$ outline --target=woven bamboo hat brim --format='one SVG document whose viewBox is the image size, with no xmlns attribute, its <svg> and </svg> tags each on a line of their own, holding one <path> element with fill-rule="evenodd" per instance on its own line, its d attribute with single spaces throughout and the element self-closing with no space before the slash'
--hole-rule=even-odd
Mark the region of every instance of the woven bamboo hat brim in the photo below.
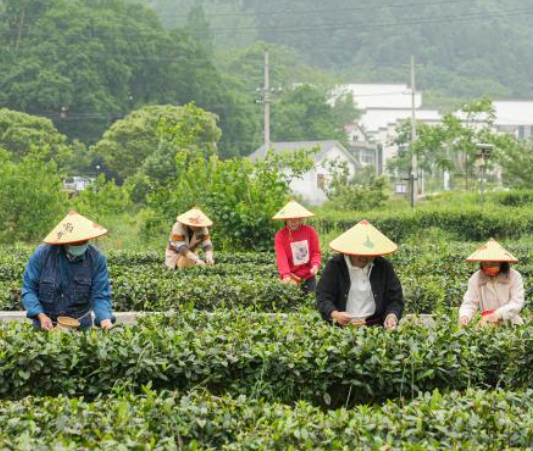
<svg viewBox="0 0 533 451">
<path fill-rule="evenodd" d="M 96 223 L 73 211 L 68 214 L 46 237 L 43 241 L 46 244 L 61 245 L 74 243 L 91 240 L 106 234 L 108 231 L 103 227 Z"/>
<path fill-rule="evenodd" d="M 309 218 L 314 216 L 314 214 L 301 205 L 295 201 L 289 201 L 272 219 L 277 220 L 300 219 Z"/>
<path fill-rule="evenodd" d="M 193 227 L 210 227 L 214 224 L 199 208 L 194 208 L 177 217 L 177 220 L 183 224 Z"/>
<path fill-rule="evenodd" d="M 330 248 L 335 251 L 348 255 L 374 257 L 390 254 L 397 250 L 398 246 L 389 239 L 367 221 L 363 220 L 355 226 L 334 240 L 330 244 Z"/>
<path fill-rule="evenodd" d="M 468 262 L 504 262 L 515 263 L 519 260 L 496 241 L 494 239 L 490 239 L 487 243 L 482 246 L 471 255 L 467 259 Z"/>
</svg>

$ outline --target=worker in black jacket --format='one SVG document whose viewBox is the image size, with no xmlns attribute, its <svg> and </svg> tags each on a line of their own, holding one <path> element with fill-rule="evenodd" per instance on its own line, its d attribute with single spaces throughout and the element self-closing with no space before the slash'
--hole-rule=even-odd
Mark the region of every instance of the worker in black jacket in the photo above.
<svg viewBox="0 0 533 451">
<path fill-rule="evenodd" d="M 390 262 L 382 256 L 398 250 L 396 245 L 366 221 L 362 221 L 329 244 L 331 248 L 340 253 L 329 260 L 318 284 L 316 293 L 318 309 L 326 320 L 335 322 L 342 326 L 352 324 L 357 326 L 378 324 L 390 329 L 396 327 L 401 317 L 404 306 L 404 300 L 401 284 Z"/>
</svg>

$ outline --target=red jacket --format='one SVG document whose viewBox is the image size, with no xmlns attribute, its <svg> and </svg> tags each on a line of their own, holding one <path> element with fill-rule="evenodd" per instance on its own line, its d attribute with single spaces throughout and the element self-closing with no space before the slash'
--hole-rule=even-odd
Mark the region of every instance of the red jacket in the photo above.
<svg viewBox="0 0 533 451">
<path fill-rule="evenodd" d="M 291 274 L 291 273 L 303 279 L 308 279 L 314 276 L 309 272 L 314 266 L 321 267 L 321 254 L 318 236 L 314 228 L 306 225 L 301 225 L 297 231 L 291 231 L 287 226 L 277 232 L 275 236 L 275 248 L 277 260 L 277 265 L 281 280 Z"/>
</svg>

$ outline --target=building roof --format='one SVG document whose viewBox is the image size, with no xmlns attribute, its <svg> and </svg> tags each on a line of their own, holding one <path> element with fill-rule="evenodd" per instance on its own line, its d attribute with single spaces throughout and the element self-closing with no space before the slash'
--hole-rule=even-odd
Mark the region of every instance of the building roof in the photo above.
<svg viewBox="0 0 533 451">
<path fill-rule="evenodd" d="M 365 132 L 374 133 L 391 125 L 393 125 L 401 121 L 410 119 L 412 114 L 411 109 L 368 109 L 361 117 L 358 122 Z M 417 121 L 426 122 L 440 122 L 442 118 L 440 113 L 436 110 L 424 110 L 418 109 L 416 112 L 416 117 Z"/>
<path fill-rule="evenodd" d="M 495 124 L 497 125 L 506 126 L 533 125 L 533 101 L 494 101 L 493 104 L 496 114 Z"/>
<path fill-rule="evenodd" d="M 290 153 L 301 150 L 309 151 L 318 148 L 318 152 L 311 157 L 316 161 L 320 161 L 332 148 L 337 148 L 347 156 L 356 166 L 360 165 L 360 163 L 349 150 L 347 150 L 338 140 L 328 140 L 326 141 L 312 141 L 290 142 L 277 142 L 271 143 L 270 149 L 276 154 L 281 154 Z M 265 144 L 264 144 L 251 154 L 249 158 L 254 162 L 265 158 L 268 150 Z"/>
<path fill-rule="evenodd" d="M 345 84 L 339 86 L 334 90 L 333 97 L 335 99 L 342 95 L 349 93 L 352 94 L 356 107 L 363 110 L 373 108 L 411 108 L 411 88 L 405 84 Z M 422 92 L 416 92 L 415 97 L 415 104 L 416 108 L 420 108 L 422 104 Z"/>
</svg>

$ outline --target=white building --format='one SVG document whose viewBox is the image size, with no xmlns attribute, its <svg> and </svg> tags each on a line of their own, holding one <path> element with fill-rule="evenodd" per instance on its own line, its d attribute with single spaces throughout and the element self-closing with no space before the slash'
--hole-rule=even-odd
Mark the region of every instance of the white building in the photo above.
<svg viewBox="0 0 533 451">
<path fill-rule="evenodd" d="M 314 167 L 309 171 L 300 179 L 293 180 L 290 185 L 292 192 L 301 197 L 304 202 L 313 205 L 319 205 L 328 199 L 325 190 L 331 179 L 331 173 L 330 162 L 345 163 L 351 176 L 355 175 L 356 171 L 363 166 L 359 159 L 359 155 L 353 151 L 347 150 L 342 144 L 335 140 L 328 141 L 290 142 L 280 142 L 271 144 L 270 149 L 276 154 L 290 153 L 302 150 L 309 151 L 317 149 L 317 153 L 313 155 L 314 163 Z M 251 162 L 266 158 L 268 148 L 264 145 L 250 155 Z"/>
<path fill-rule="evenodd" d="M 75 176 L 68 178 L 64 181 L 63 186 L 65 191 L 72 193 L 77 193 L 86 189 L 94 182 L 95 178 L 86 177 Z"/>
<path fill-rule="evenodd" d="M 508 133 L 514 136 L 518 139 L 530 139 L 533 135 L 533 101 L 495 101 L 493 104 L 496 116 L 495 125 L 498 130 Z"/>
<path fill-rule="evenodd" d="M 402 122 L 411 119 L 412 111 L 405 109 L 371 109 L 366 112 L 357 123 L 364 136 L 367 141 L 381 145 L 383 150 L 383 158 L 385 165 L 387 161 L 396 155 L 398 151 L 398 147 L 394 142 L 397 137 L 397 127 Z M 430 110 L 418 109 L 416 112 L 416 122 L 434 125 L 439 124 L 443 118 L 437 110 Z"/>
<path fill-rule="evenodd" d="M 396 130 L 401 121 L 410 120 L 412 113 L 411 109 L 412 99 L 411 90 L 406 84 L 348 84 L 339 86 L 334 92 L 333 100 L 347 94 L 352 95 L 355 106 L 362 111 L 361 118 L 346 126 L 346 130 L 350 142 L 369 142 L 380 148 L 380 167 L 386 169 L 387 162 L 398 153 L 398 146 L 394 144 L 397 135 Z M 422 109 L 422 93 L 415 92 L 416 121 L 431 124 L 437 124 L 441 122 L 441 114 L 436 110 Z"/>
<path fill-rule="evenodd" d="M 397 154 L 397 146 L 392 144 L 396 137 L 396 128 L 402 121 L 411 120 L 411 90 L 409 86 L 404 84 L 345 84 L 337 87 L 332 97 L 331 102 L 340 96 L 348 94 L 353 96 L 354 103 L 362 112 L 361 117 L 352 124 L 347 124 L 346 129 L 350 140 L 357 142 L 367 141 L 380 146 L 383 150 L 384 165 L 391 158 Z M 533 137 L 533 101 L 507 100 L 499 100 L 493 102 L 496 115 L 494 125 L 495 130 L 513 135 L 519 139 L 528 139 Z M 441 113 L 436 110 L 422 109 L 423 97 L 421 92 L 415 92 L 416 122 L 434 125 L 441 123 L 442 119 Z"/>
</svg>

